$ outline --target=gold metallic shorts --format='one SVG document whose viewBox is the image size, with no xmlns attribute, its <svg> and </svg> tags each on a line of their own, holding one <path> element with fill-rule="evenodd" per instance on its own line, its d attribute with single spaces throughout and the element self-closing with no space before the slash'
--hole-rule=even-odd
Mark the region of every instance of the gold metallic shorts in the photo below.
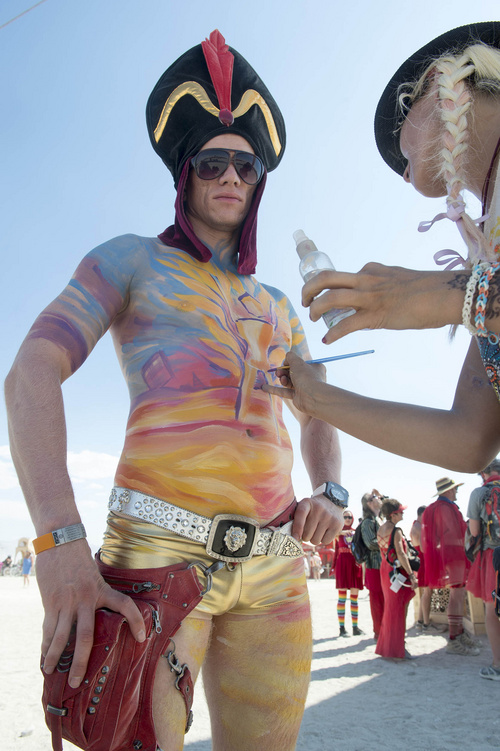
<svg viewBox="0 0 500 751">
<path fill-rule="evenodd" d="M 256 555 L 247 561 L 221 569 L 214 574 L 212 588 L 188 617 L 208 619 L 229 612 L 240 615 L 256 615 L 264 610 L 267 615 L 274 609 L 278 612 L 294 610 L 308 601 L 308 596 L 303 557 L 293 559 L 274 556 Z M 154 525 L 134 518 L 127 518 L 111 512 L 108 517 L 108 522 L 100 555 L 105 564 L 119 568 L 157 568 L 183 562 L 200 561 L 209 567 L 215 560 L 208 556 L 203 545 L 194 543 Z"/>
</svg>

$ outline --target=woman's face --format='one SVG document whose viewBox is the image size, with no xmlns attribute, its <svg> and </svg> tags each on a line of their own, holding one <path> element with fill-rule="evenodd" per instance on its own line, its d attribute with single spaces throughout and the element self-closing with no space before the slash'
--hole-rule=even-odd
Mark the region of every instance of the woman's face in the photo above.
<svg viewBox="0 0 500 751">
<path fill-rule="evenodd" d="M 348 512 L 343 513 L 344 524 L 345 526 L 350 527 L 352 526 L 353 522 L 353 517 L 352 513 Z"/>
<path fill-rule="evenodd" d="M 397 523 L 403 519 L 404 512 L 403 510 L 399 510 L 397 511 L 392 513 L 390 518 L 392 522 L 396 524 Z"/>
<path fill-rule="evenodd" d="M 400 133 L 400 150 L 408 162 L 403 178 L 406 182 L 411 183 L 418 192 L 427 197 L 441 197 L 447 195 L 446 184 L 442 176 L 439 176 L 439 162 L 436 155 L 439 150 L 439 140 L 441 136 L 442 126 L 439 112 L 436 103 L 435 95 L 432 91 L 420 99 L 413 105 L 405 120 Z"/>
</svg>

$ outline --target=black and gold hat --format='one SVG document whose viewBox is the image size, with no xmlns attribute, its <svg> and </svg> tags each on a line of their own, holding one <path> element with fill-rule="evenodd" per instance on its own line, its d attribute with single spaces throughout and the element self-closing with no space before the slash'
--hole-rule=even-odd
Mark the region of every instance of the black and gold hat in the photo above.
<svg viewBox="0 0 500 751">
<path fill-rule="evenodd" d="M 407 162 L 400 151 L 399 140 L 400 135 L 399 130 L 404 118 L 397 103 L 401 85 L 418 80 L 432 60 L 447 53 L 457 54 L 472 44 L 481 42 L 500 49 L 500 21 L 493 21 L 465 25 L 448 31 L 432 40 L 408 58 L 395 73 L 387 85 L 379 101 L 375 116 L 375 137 L 378 149 L 385 162 L 398 174 L 403 175 Z"/>
<path fill-rule="evenodd" d="M 275 101 L 259 76 L 244 58 L 235 50 L 227 45 L 219 30 L 214 30 L 208 39 L 181 55 L 163 74 L 150 95 L 146 110 L 147 126 L 152 145 L 172 174 L 177 187 L 184 163 L 188 158 L 195 155 L 206 142 L 217 135 L 235 133 L 245 138 L 264 163 L 268 172 L 275 169 L 283 156 L 286 139 L 284 120 Z"/>
</svg>

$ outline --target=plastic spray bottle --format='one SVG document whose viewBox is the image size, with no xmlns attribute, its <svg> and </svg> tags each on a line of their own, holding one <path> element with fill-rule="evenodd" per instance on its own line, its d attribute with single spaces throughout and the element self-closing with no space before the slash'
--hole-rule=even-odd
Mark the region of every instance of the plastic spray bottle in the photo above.
<svg viewBox="0 0 500 751">
<path fill-rule="evenodd" d="M 296 243 L 296 249 L 300 258 L 299 271 L 304 281 L 306 282 L 323 270 L 336 270 L 328 255 L 318 250 L 313 241 L 308 238 L 302 230 L 297 230 L 292 234 Z M 334 308 L 324 313 L 322 317 L 329 329 L 345 318 L 355 313 L 354 308 L 348 308 L 340 309 Z"/>
</svg>

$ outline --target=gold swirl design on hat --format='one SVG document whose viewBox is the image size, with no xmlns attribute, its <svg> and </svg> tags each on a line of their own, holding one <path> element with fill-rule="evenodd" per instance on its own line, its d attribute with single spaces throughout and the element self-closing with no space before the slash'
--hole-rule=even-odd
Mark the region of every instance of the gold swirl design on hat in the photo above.
<svg viewBox="0 0 500 751">
<path fill-rule="evenodd" d="M 166 101 L 154 132 L 155 140 L 157 144 L 161 138 L 173 108 L 184 95 L 192 95 L 204 109 L 211 114 L 218 118 L 220 110 L 213 105 L 205 90 L 198 82 L 188 81 L 175 88 Z M 263 97 L 255 90 L 249 88 L 243 95 L 238 106 L 233 113 L 235 119 L 245 114 L 255 104 L 260 108 L 265 120 L 268 130 L 270 139 L 277 156 L 281 151 L 281 145 L 274 120 L 269 107 Z"/>
</svg>

